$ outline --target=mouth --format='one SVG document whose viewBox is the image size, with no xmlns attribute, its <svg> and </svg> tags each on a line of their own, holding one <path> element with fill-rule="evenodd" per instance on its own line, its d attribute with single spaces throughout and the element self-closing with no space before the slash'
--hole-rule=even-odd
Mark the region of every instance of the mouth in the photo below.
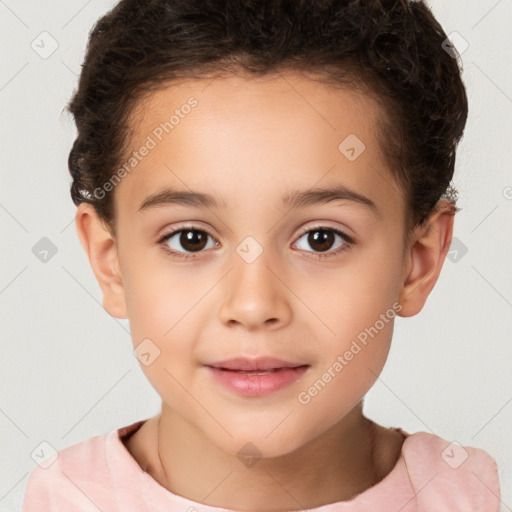
<svg viewBox="0 0 512 512">
<path fill-rule="evenodd" d="M 220 367 L 205 365 L 218 370 L 248 375 L 266 375 L 276 373 L 281 371 L 298 369 L 301 368 L 306 368 L 310 365 L 304 365 L 293 367 L 285 367 L 275 368 L 268 370 L 237 370 Z"/>
<path fill-rule="evenodd" d="M 269 395 L 287 387 L 300 380 L 312 365 L 288 362 L 271 358 L 260 358 L 256 360 L 250 360 L 246 358 L 237 358 L 233 360 L 203 365 L 208 369 L 214 380 L 230 391 L 240 395 L 255 397 Z"/>
<path fill-rule="evenodd" d="M 296 368 L 309 365 L 302 362 L 293 362 L 267 356 L 261 356 L 256 358 L 238 357 L 227 360 L 204 364 L 207 366 L 223 370 L 252 374 L 265 374 L 278 371 L 285 369 Z"/>
</svg>

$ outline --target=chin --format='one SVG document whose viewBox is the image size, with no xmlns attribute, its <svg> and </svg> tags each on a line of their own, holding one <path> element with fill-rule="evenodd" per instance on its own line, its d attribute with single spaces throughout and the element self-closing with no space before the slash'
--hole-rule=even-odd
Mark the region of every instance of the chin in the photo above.
<svg viewBox="0 0 512 512">
<path fill-rule="evenodd" d="M 234 437 L 223 436 L 222 442 L 218 439 L 211 440 L 223 451 L 239 458 L 241 462 L 250 467 L 250 462 L 254 463 L 261 458 L 274 458 L 284 456 L 293 452 L 305 444 L 307 440 L 303 439 L 300 434 L 283 430 L 278 435 L 277 430 L 267 436 L 267 429 L 264 430 L 251 428 L 236 432 L 227 428 Z"/>
</svg>

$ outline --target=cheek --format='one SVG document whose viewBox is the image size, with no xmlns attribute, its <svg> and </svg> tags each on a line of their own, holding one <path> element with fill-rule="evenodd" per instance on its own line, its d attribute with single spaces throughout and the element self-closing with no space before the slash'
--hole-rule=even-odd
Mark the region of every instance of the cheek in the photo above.
<svg viewBox="0 0 512 512">
<path fill-rule="evenodd" d="M 338 333 L 335 341 L 324 346 L 322 358 L 317 365 L 317 369 L 310 379 L 305 382 L 297 398 L 298 407 L 309 417 L 322 419 L 316 427 L 321 430 L 323 425 L 331 425 L 338 421 L 350 412 L 372 387 L 380 374 L 388 356 L 393 328 L 393 321 L 388 319 L 387 323 L 383 320 L 378 319 L 373 321 L 365 327 L 356 326 L 357 320 L 350 326 L 338 324 Z M 394 309 L 387 313 L 391 317 L 394 313 Z"/>
<path fill-rule="evenodd" d="M 134 341 L 141 337 L 153 337 L 164 341 L 172 336 L 177 327 L 191 319 L 194 306 L 208 288 L 206 283 L 200 281 L 197 274 L 182 266 L 167 261 L 163 251 L 155 248 L 140 254 L 134 253 L 126 265 L 126 273 L 124 279 L 127 308 Z"/>
<path fill-rule="evenodd" d="M 341 350 L 363 330 L 372 326 L 390 309 L 389 316 L 393 319 L 396 312 L 393 306 L 396 302 L 398 295 L 400 275 L 400 268 L 393 256 L 387 258 L 381 253 L 375 251 L 369 254 L 354 253 L 336 268 L 319 270 L 312 269 L 308 273 L 304 272 L 308 277 L 294 283 L 294 290 L 307 306 L 308 311 L 303 313 L 317 328 L 319 346 L 328 347 L 332 350 Z M 383 330 L 383 336 L 390 336 L 389 327 L 387 323 L 384 329 L 381 325 L 379 330 Z"/>
<path fill-rule="evenodd" d="M 126 283 L 126 295 L 131 334 L 135 351 L 157 355 L 151 363 L 147 365 L 145 360 L 139 357 L 142 369 L 153 386 L 162 397 L 180 391 L 179 382 L 186 386 L 190 377 L 190 368 L 197 364 L 195 357 L 196 344 L 198 339 L 197 326 L 203 323 L 204 308 L 210 304 L 208 297 L 204 295 L 216 282 L 213 276 L 202 275 L 190 266 L 186 268 L 175 265 L 171 268 L 162 256 L 147 265 L 140 259 L 133 262 L 133 266 L 129 270 L 129 279 Z"/>
<path fill-rule="evenodd" d="M 319 275 L 315 276 L 317 283 L 322 282 L 321 287 L 304 286 L 300 292 L 307 300 L 308 306 L 317 318 L 314 323 L 318 325 L 316 333 L 317 358 L 318 367 L 309 382 L 305 382 L 303 388 L 303 400 L 297 401 L 308 408 L 308 414 L 329 415 L 330 419 L 341 417 L 362 398 L 375 382 L 385 363 L 390 348 L 394 321 L 400 306 L 396 301 L 397 279 L 400 275 L 397 260 L 383 244 L 374 250 L 351 260 L 345 267 L 340 266 L 339 271 L 331 272 L 328 280 Z"/>
<path fill-rule="evenodd" d="M 197 363 L 194 357 L 195 343 L 193 325 L 197 322 L 194 306 L 200 296 L 183 286 L 179 279 L 174 282 L 152 277 L 147 273 L 145 278 L 132 288 L 133 294 L 130 298 L 130 327 L 135 353 L 149 353 L 150 357 L 138 357 L 141 368 L 152 386 L 164 401 L 178 408 L 186 406 L 188 396 L 183 390 L 191 387 L 191 368 Z"/>
</svg>

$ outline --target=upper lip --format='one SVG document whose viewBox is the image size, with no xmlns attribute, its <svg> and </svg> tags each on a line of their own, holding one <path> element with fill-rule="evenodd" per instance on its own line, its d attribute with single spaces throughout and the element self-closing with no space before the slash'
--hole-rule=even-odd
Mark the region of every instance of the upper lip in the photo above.
<svg viewBox="0 0 512 512">
<path fill-rule="evenodd" d="M 226 360 L 206 364 L 206 366 L 228 369 L 229 370 L 240 370 L 244 371 L 255 370 L 269 370 L 281 368 L 290 368 L 304 366 L 307 364 L 286 361 L 268 356 L 262 356 L 255 358 L 238 357 Z"/>
</svg>

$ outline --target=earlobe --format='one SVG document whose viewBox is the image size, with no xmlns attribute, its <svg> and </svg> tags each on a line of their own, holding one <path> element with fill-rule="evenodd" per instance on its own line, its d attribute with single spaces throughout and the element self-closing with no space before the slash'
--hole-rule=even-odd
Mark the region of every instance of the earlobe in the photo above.
<svg viewBox="0 0 512 512">
<path fill-rule="evenodd" d="M 448 201 L 442 200 L 428 218 L 423 225 L 417 227 L 405 258 L 403 282 L 399 298 L 402 308 L 398 314 L 403 317 L 414 316 L 420 312 L 439 277 L 444 261 L 452 240 L 454 216 L 453 209 Z"/>
<path fill-rule="evenodd" d="M 103 296 L 103 307 L 110 315 L 116 318 L 127 318 L 125 294 L 119 262 L 118 252 L 114 237 L 100 219 L 92 205 L 86 203 L 82 203 L 78 206 L 75 218 L 75 222 L 80 242 L 88 257 L 91 267 L 100 286 Z"/>
</svg>

